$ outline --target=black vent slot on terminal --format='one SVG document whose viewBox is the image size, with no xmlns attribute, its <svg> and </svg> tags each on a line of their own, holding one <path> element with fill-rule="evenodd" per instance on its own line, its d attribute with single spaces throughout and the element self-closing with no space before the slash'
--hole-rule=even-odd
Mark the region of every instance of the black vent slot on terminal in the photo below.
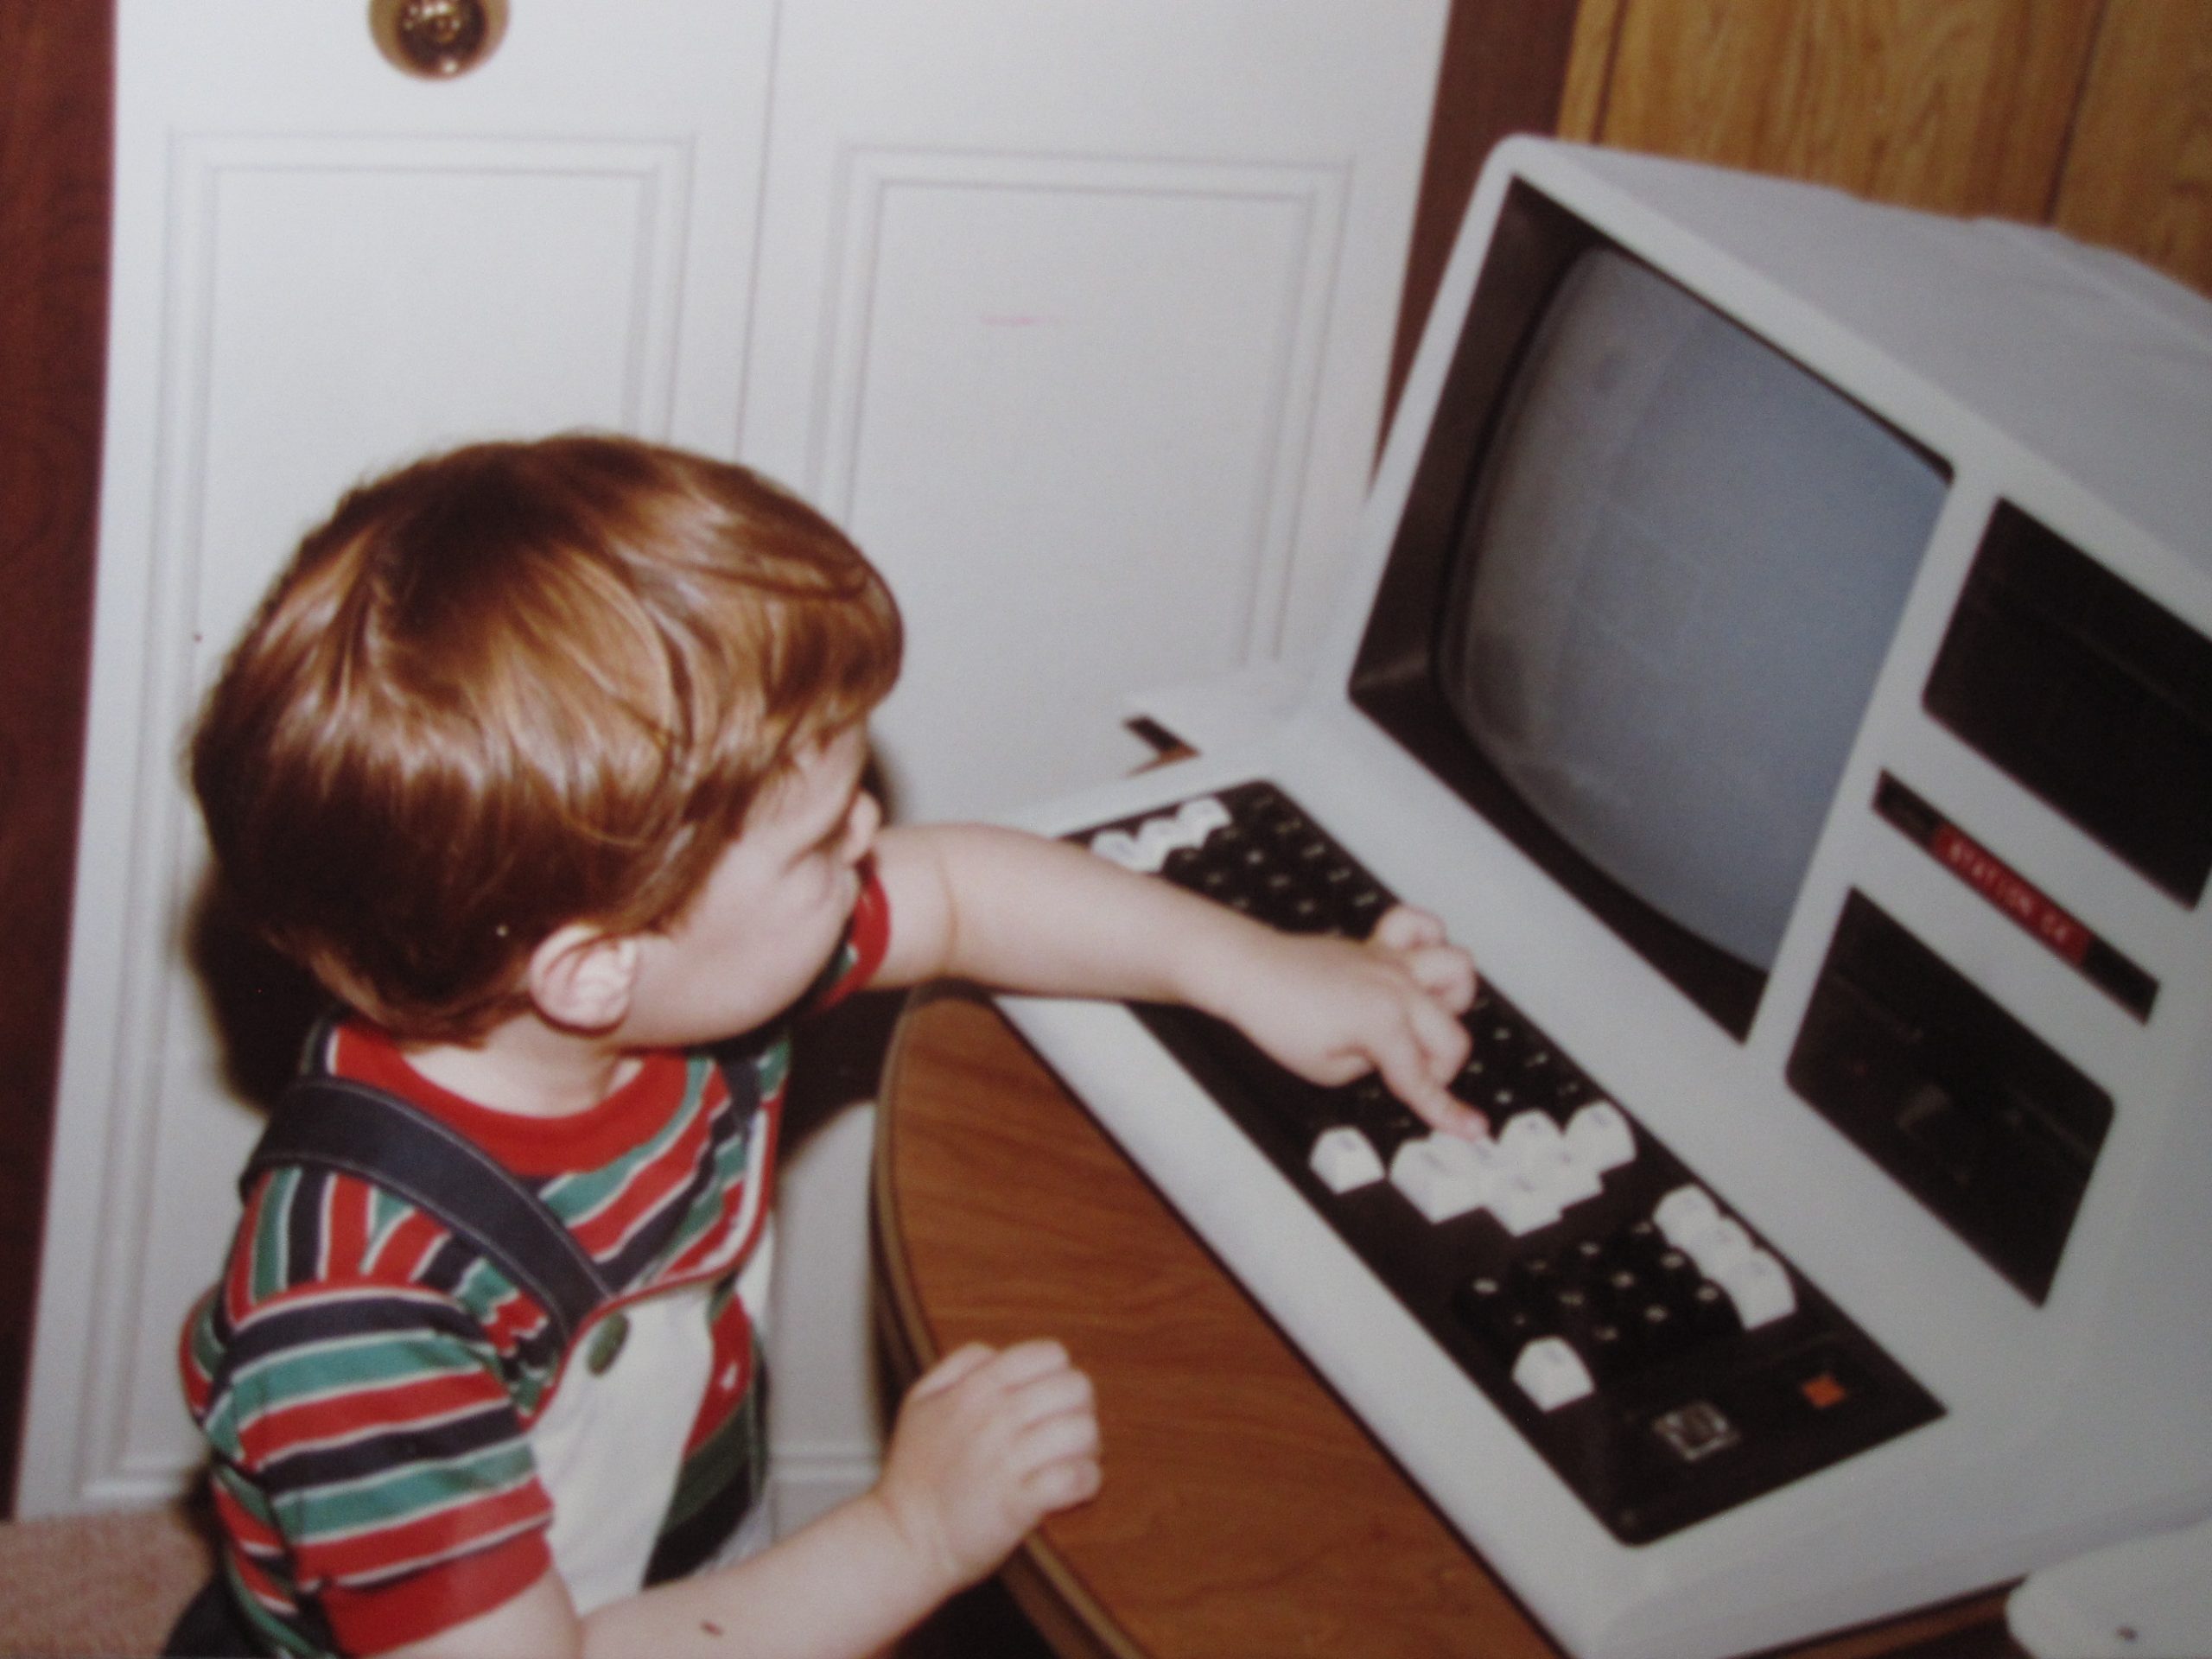
<svg viewBox="0 0 2212 1659">
<path fill-rule="evenodd" d="M 1925 690 L 1929 713 L 2150 880 L 2187 906 L 2199 902 L 2212 869 L 2212 641 L 2018 508 L 1999 504 Z"/>
<path fill-rule="evenodd" d="M 2077 1211 L 2113 1115 L 2112 1097 L 1885 912 L 1855 891 L 1849 897 L 1785 1072 L 1790 1086 L 2034 1302 L 2046 1300 Z"/>
</svg>

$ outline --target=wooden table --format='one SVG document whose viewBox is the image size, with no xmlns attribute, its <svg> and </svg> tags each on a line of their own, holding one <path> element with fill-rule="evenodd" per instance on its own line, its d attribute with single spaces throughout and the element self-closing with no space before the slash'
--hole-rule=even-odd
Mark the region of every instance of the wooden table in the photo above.
<svg viewBox="0 0 2212 1659">
<path fill-rule="evenodd" d="M 873 1213 L 881 1333 L 892 1368 L 902 1383 L 960 1343 L 1058 1336 L 1096 1382 L 1105 1449 L 1106 1489 L 1092 1504 L 1051 1518 L 1007 1568 L 1007 1586 L 1049 1643 L 1069 1659 L 1286 1659 L 1304 1654 L 1340 1659 L 1559 1659 L 1557 1650 L 1138 1173 L 985 1001 L 940 991 L 919 996 L 900 1020 L 880 1090 Z M 1999 1597 L 1991 1594 L 1800 1649 L 1796 1659 L 1851 1659 L 1878 1653 L 2007 1655 Z"/>
</svg>

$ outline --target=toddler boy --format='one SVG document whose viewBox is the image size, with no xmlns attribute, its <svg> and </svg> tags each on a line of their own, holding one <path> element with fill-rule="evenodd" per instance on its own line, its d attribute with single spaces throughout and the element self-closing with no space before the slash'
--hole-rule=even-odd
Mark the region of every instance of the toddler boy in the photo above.
<svg viewBox="0 0 2212 1659">
<path fill-rule="evenodd" d="M 302 544 L 211 691 L 192 747 L 193 775 L 223 880 L 245 915 L 346 1006 L 307 1058 L 339 1106 L 387 1101 L 473 1167 L 484 1204 L 545 1213 L 588 1298 L 580 1316 L 394 1154 L 257 1159 L 224 1274 L 191 1318 L 181 1355 L 189 1404 L 208 1442 L 229 1591 L 254 1642 L 282 1653 L 864 1655 L 999 1564 L 1037 1520 L 1097 1489 L 1098 1438 L 1089 1382 L 1054 1343 L 954 1352 L 906 1396 L 874 1488 L 772 1547 L 760 1521 L 760 1357 L 772 1162 L 793 1016 L 864 983 L 899 986 L 946 974 L 1037 993 L 1185 1001 L 1229 1020 L 1294 1071 L 1333 1084 L 1372 1069 L 1426 1116 L 1466 1128 L 1478 1121 L 1443 1088 L 1464 1058 L 1472 969 L 1427 916 L 1394 911 L 1369 943 L 1289 938 L 1074 849 L 984 826 L 887 828 L 863 784 L 866 718 L 897 677 L 900 625 L 882 582 L 842 534 L 801 503 L 739 467 L 623 439 L 576 436 L 458 449 L 357 490 Z"/>
</svg>

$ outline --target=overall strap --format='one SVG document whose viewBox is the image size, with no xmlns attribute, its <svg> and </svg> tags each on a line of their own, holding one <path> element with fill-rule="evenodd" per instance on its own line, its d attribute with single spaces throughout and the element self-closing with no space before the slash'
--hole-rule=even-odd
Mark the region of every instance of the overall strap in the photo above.
<svg viewBox="0 0 2212 1659">
<path fill-rule="evenodd" d="M 284 1090 L 240 1180 L 244 1192 L 264 1168 L 288 1166 L 336 1170 L 367 1180 L 420 1207 L 475 1248 L 545 1308 L 565 1347 L 598 1307 L 615 1294 L 590 1255 L 538 1195 L 467 1138 L 399 1097 L 356 1080 L 309 1074 L 296 1078 Z"/>
</svg>

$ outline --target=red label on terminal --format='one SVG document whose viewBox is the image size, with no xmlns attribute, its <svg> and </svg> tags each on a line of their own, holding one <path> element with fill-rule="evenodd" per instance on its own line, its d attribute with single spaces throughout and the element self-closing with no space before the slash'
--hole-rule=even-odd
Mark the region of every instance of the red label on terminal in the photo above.
<svg viewBox="0 0 2212 1659">
<path fill-rule="evenodd" d="M 1993 854 L 1948 823 L 1937 827 L 1929 849 L 1937 859 L 2010 918 L 2066 960 L 2078 965 L 2087 954 L 2093 939 L 2088 929 Z"/>
<path fill-rule="evenodd" d="M 1822 1371 L 1802 1382 L 1799 1386 L 1802 1395 L 1816 1409 L 1826 1410 L 1841 1403 L 1849 1397 L 1849 1391 L 1832 1372 Z"/>
</svg>

